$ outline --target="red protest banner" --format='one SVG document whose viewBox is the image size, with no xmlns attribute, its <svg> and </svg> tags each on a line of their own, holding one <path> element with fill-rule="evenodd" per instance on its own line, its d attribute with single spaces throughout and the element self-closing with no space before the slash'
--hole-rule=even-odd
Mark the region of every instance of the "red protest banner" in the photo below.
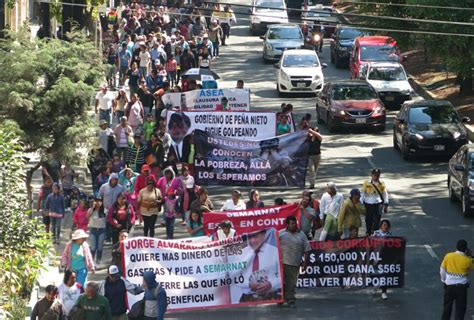
<svg viewBox="0 0 474 320">
<path fill-rule="evenodd" d="M 214 233 L 217 229 L 222 221 L 229 220 L 232 224 L 238 235 L 245 233 L 249 233 L 260 230 L 270 228 L 274 228 L 278 230 L 285 228 L 285 221 L 288 216 L 295 216 L 299 220 L 299 205 L 295 203 L 281 206 L 263 207 L 264 208 L 251 209 L 240 211 L 236 211 L 214 212 L 204 213 L 204 230 L 207 235 Z"/>
</svg>

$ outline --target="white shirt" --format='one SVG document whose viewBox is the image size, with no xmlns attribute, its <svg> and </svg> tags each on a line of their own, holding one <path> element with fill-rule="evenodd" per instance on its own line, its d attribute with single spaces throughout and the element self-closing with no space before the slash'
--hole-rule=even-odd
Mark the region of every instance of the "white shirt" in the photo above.
<svg viewBox="0 0 474 320">
<path fill-rule="evenodd" d="M 100 129 L 99 134 L 99 141 L 101 146 L 104 151 L 108 151 L 108 140 L 109 136 L 113 136 L 113 131 L 111 128 L 107 128 L 104 130 Z"/>
<path fill-rule="evenodd" d="M 323 219 L 325 214 L 326 215 L 330 214 L 337 218 L 338 215 L 340 210 L 341 209 L 344 202 L 344 198 L 342 194 L 337 192 L 332 198 L 326 191 L 321 198 L 320 203 L 320 218 Z"/>
<path fill-rule="evenodd" d="M 234 204 L 234 202 L 231 198 L 230 200 L 227 200 L 221 209 L 221 211 L 233 211 L 246 210 L 246 205 L 244 201 L 240 199 L 238 200 L 237 204 Z"/>
<path fill-rule="evenodd" d="M 61 283 L 58 288 L 59 299 L 60 299 L 64 310 L 66 315 L 69 315 L 69 313 L 76 303 L 79 297 L 84 290 L 83 288 L 79 283 L 75 283 L 73 286 L 69 287 L 63 283 Z"/>
<path fill-rule="evenodd" d="M 98 100 L 98 109 L 107 111 L 111 109 L 113 105 L 113 102 L 115 98 L 111 92 L 107 91 L 105 94 L 101 91 L 99 92 L 98 92 L 95 99 Z"/>
<path fill-rule="evenodd" d="M 151 57 L 150 53 L 147 51 L 142 51 L 139 53 L 140 63 L 140 67 L 148 67 Z"/>
<path fill-rule="evenodd" d="M 215 240 L 224 240 L 230 238 L 232 238 L 236 236 L 236 232 L 235 229 L 231 228 L 228 235 L 225 234 L 222 228 L 218 228 L 217 232 L 216 233 L 216 239 L 212 239 Z"/>
<path fill-rule="evenodd" d="M 194 188 L 195 183 L 194 178 L 190 175 L 189 175 L 185 177 L 183 175 L 181 178 L 182 182 L 185 189 L 190 189 Z"/>
</svg>

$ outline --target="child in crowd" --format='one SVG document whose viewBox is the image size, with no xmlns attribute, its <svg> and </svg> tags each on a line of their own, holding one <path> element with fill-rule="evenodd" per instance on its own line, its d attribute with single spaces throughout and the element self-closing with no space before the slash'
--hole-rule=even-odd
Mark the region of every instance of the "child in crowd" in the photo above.
<svg viewBox="0 0 474 320">
<path fill-rule="evenodd" d="M 392 236 L 391 229 L 391 225 L 389 220 L 385 219 L 383 219 L 382 221 L 381 219 L 379 230 L 376 230 L 373 235 L 375 237 L 387 237 Z M 381 286 L 381 290 L 382 292 L 381 297 L 383 300 L 387 300 L 388 298 L 387 292 L 387 288 L 383 286 Z"/>
<path fill-rule="evenodd" d="M 85 231 L 88 231 L 88 224 L 89 220 L 87 216 L 88 210 L 88 203 L 87 199 L 81 199 L 80 198 L 78 207 L 75 210 L 73 216 L 73 220 L 75 227 L 75 229 L 81 229 Z"/>
<path fill-rule="evenodd" d="M 303 116 L 303 117 L 300 123 L 299 128 L 301 130 L 306 130 L 306 129 L 310 128 L 310 126 L 311 114 L 307 113 Z"/>
<path fill-rule="evenodd" d="M 191 237 L 196 237 L 205 236 L 204 228 L 203 223 L 202 213 L 200 209 L 193 209 L 195 210 L 191 210 L 190 217 L 188 221 L 187 222 L 187 230 Z"/>
<path fill-rule="evenodd" d="M 153 133 L 155 127 L 155 123 L 153 114 L 151 113 L 149 113 L 143 126 L 145 132 L 146 140 L 147 141 L 149 141 L 152 133 Z"/>
<path fill-rule="evenodd" d="M 174 227 L 175 221 L 177 214 L 178 201 L 175 192 L 176 191 L 171 188 L 169 188 L 167 192 L 167 197 L 166 195 L 165 202 L 164 213 L 167 239 L 173 239 L 174 233 Z"/>
<path fill-rule="evenodd" d="M 118 173 L 125 168 L 125 164 L 124 163 L 120 158 L 118 154 L 114 154 L 112 162 L 112 167 L 111 172 L 114 173 Z"/>
<path fill-rule="evenodd" d="M 285 134 L 290 133 L 291 128 L 289 123 L 288 122 L 288 115 L 283 113 L 282 112 L 279 116 L 279 119 L 277 127 L 277 135 L 281 135 Z"/>
</svg>

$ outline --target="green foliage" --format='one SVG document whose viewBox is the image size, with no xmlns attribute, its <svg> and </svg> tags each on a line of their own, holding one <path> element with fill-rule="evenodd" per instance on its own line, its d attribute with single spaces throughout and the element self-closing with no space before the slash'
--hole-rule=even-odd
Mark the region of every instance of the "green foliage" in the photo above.
<svg viewBox="0 0 474 320">
<path fill-rule="evenodd" d="M 70 34 L 71 42 L 54 39 L 42 40 L 38 39 L 32 40 L 29 35 L 21 33 L 12 35 L 0 43 L 0 65 L 9 66 L 0 69 L 0 98 L 3 103 L 0 112 L 0 118 L 14 120 L 23 133 L 25 150 L 39 152 L 42 157 L 56 158 L 62 161 L 71 161 L 77 154 L 77 147 L 83 145 L 91 138 L 90 126 L 91 122 L 87 114 L 91 98 L 103 76 L 103 66 L 100 55 L 92 43 L 81 33 Z"/>
<path fill-rule="evenodd" d="M 2 210 L 2 218 L 0 222 L 0 271 L 0 312 L 6 312 L 9 319 L 18 319 L 18 309 L 25 309 L 22 304 L 29 295 L 38 274 L 42 268 L 42 264 L 47 255 L 51 245 L 41 223 L 37 220 L 31 218 L 26 195 L 24 191 L 24 160 L 22 156 L 22 144 L 11 123 L 3 122 L 0 126 L 0 206 Z"/>
</svg>

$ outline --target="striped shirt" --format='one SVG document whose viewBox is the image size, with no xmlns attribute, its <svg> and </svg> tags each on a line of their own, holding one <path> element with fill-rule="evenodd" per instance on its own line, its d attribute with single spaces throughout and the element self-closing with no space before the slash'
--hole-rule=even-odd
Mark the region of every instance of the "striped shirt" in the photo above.
<svg viewBox="0 0 474 320">
<path fill-rule="evenodd" d="M 280 245 L 283 264 L 294 266 L 298 266 L 301 264 L 304 253 L 310 250 L 310 246 L 306 236 L 303 232 L 299 230 L 293 233 L 284 229 L 279 232 Z"/>
<path fill-rule="evenodd" d="M 461 251 L 457 251 L 446 254 L 442 262 L 440 270 L 441 277 L 441 281 L 447 285 L 466 284 L 469 282 L 468 276 L 470 270 L 474 270 L 473 259 Z"/>
<path fill-rule="evenodd" d="M 126 161 L 125 161 L 127 165 L 137 165 L 137 167 L 144 164 L 145 163 L 145 159 L 147 147 L 144 145 L 140 145 L 139 149 L 133 143 L 128 149 L 128 151 L 126 157 Z"/>
</svg>

